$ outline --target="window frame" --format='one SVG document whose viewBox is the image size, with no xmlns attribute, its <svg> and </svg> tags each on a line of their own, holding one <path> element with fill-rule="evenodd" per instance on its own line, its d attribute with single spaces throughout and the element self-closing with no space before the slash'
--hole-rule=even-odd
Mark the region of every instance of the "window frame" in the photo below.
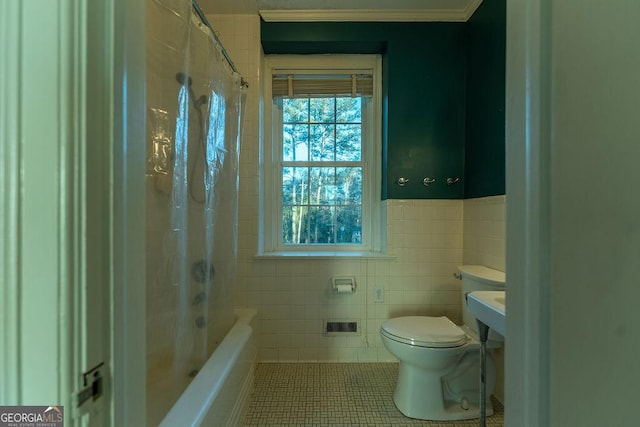
<svg viewBox="0 0 640 427">
<path fill-rule="evenodd" d="M 381 117 L 382 113 L 381 78 L 381 55 L 267 55 L 265 59 L 263 114 L 262 118 L 264 131 L 260 153 L 260 221 L 258 241 L 258 255 L 311 255 L 343 255 L 381 252 L 384 232 L 381 216 Z M 356 74 L 371 73 L 373 77 L 373 96 L 363 102 L 362 153 L 363 176 L 362 203 L 362 244 L 312 244 L 286 245 L 282 243 L 282 173 L 283 161 L 281 157 L 282 143 L 282 113 L 277 111 L 272 94 L 272 78 L 274 74 L 282 74 L 283 71 L 300 74 Z M 365 123 L 365 114 L 369 115 Z"/>
</svg>

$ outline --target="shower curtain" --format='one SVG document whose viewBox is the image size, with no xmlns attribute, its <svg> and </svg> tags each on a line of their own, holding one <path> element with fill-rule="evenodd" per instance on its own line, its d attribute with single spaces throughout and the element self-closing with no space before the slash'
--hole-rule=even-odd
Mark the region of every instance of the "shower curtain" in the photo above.
<svg viewBox="0 0 640 427">
<path fill-rule="evenodd" d="M 232 288 L 236 278 L 238 169 L 243 96 L 240 76 L 233 72 L 207 27 L 192 10 L 191 0 L 147 0 L 147 166 L 146 185 L 147 391 L 147 412 L 149 425 L 157 425 L 204 363 L 234 322 Z"/>
</svg>

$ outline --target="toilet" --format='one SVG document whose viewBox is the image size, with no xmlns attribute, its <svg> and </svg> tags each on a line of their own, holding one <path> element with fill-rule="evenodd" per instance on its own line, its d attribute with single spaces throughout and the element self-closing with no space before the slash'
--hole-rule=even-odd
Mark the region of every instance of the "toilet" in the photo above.
<svg viewBox="0 0 640 427">
<path fill-rule="evenodd" d="M 399 360 L 399 373 L 393 399 L 396 406 L 406 417 L 429 420 L 459 420 L 480 418 L 480 345 L 476 320 L 466 307 L 465 296 L 470 292 L 480 290 L 504 290 L 505 276 L 503 272 L 477 265 L 459 266 L 457 277 L 462 280 L 461 299 L 464 325 L 458 326 L 446 317 L 410 316 L 388 319 L 382 323 L 380 331 L 382 341 L 387 350 Z M 487 396 L 491 395 L 495 386 L 496 372 L 491 351 L 487 351 L 486 371 Z M 490 330 L 487 345 L 488 350 L 502 346 L 503 337 Z M 486 406 L 487 416 L 494 412 L 489 398 Z"/>
</svg>

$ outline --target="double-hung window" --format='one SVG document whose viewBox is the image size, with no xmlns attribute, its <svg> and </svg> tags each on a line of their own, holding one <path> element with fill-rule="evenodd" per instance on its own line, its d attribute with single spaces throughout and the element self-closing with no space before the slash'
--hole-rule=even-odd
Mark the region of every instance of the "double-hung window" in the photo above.
<svg viewBox="0 0 640 427">
<path fill-rule="evenodd" d="M 368 252 L 380 250 L 380 79 L 380 60 L 378 56 L 359 55 L 282 56 L 267 56 L 265 95 L 265 137 L 263 158 L 261 252 Z"/>
</svg>

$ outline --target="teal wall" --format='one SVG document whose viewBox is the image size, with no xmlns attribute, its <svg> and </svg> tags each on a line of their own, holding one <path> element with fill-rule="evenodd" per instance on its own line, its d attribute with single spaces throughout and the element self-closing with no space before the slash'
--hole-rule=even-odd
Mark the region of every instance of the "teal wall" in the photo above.
<svg viewBox="0 0 640 427">
<path fill-rule="evenodd" d="M 464 130 L 465 114 L 465 30 L 463 24 L 396 24 L 398 29 L 390 39 L 387 50 L 388 70 L 383 77 L 388 83 L 387 104 L 387 115 L 388 125 L 383 142 L 388 151 L 383 158 L 383 198 L 402 199 L 425 198 L 462 198 L 464 188 L 462 184 L 449 187 L 444 184 L 446 176 L 463 177 L 465 134 Z M 435 183 L 427 187 L 421 183 L 426 176 L 438 179 Z M 399 177 L 406 177 L 411 181 L 402 188 L 396 184 Z"/>
<path fill-rule="evenodd" d="M 479 103 L 483 92 L 476 90 L 475 85 L 482 84 L 491 75 L 491 71 L 477 78 L 468 76 L 468 60 L 478 60 L 468 53 L 468 23 L 261 23 L 261 38 L 265 54 L 378 53 L 383 56 L 383 142 L 382 199 L 401 199 L 430 198 L 456 199 L 465 197 L 466 173 L 470 171 L 483 179 L 482 163 L 465 155 L 466 135 L 468 131 L 467 91 L 471 90 Z M 480 125 L 471 126 L 475 149 L 482 152 L 496 147 L 486 143 L 487 135 L 497 127 L 492 124 L 487 131 Z M 487 195 L 504 193 L 504 164 L 502 166 L 502 183 L 494 183 L 492 177 Z M 461 182 L 452 186 L 445 185 L 446 177 L 461 177 Z M 421 182 L 427 176 L 438 180 L 427 188 Z M 396 183 L 400 176 L 410 179 L 406 186 L 400 187 Z M 502 162 L 504 163 L 504 129 L 502 130 Z M 500 124 L 504 127 L 504 99 Z M 505 0 L 484 0 L 489 3 L 501 2 Z M 504 66 L 502 64 L 502 85 L 504 85 Z M 504 64 L 504 49 L 501 60 Z"/>
<path fill-rule="evenodd" d="M 467 47 L 468 56 L 467 69 L 465 171 L 465 198 L 471 198 L 502 194 L 505 194 L 505 79 L 506 9 L 505 0 L 485 0 L 467 23 L 468 40 Z"/>
</svg>

